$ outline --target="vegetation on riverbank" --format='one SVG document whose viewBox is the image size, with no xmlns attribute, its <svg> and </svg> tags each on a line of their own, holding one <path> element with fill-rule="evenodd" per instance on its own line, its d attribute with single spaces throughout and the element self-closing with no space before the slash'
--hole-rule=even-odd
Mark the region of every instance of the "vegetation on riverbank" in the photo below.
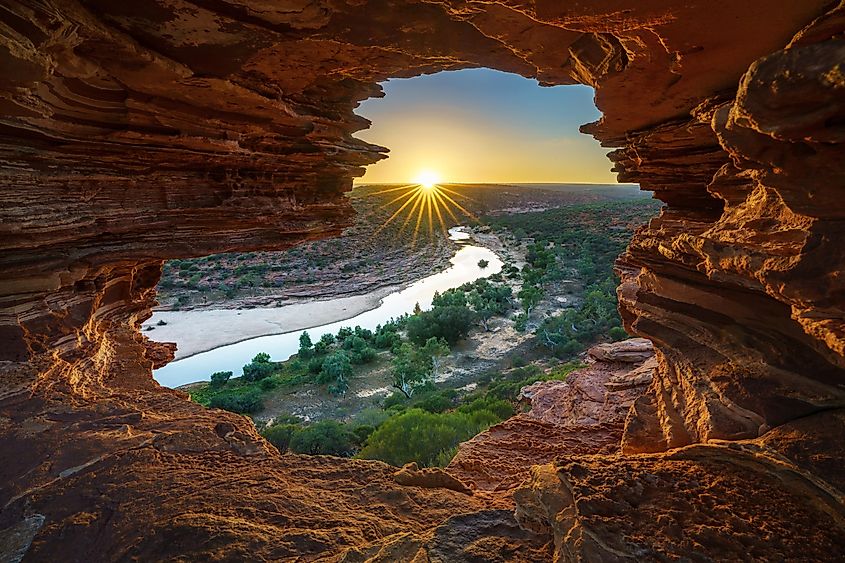
<svg viewBox="0 0 845 563">
<path fill-rule="evenodd" d="M 219 254 L 198 258 L 165 262 L 157 296 L 163 308 L 171 309 L 238 304 L 245 307 L 280 305 L 291 299 L 335 296 L 367 293 L 381 287 L 406 283 L 447 265 L 455 247 L 438 228 L 419 237 L 414 245 L 407 229 L 402 236 L 403 221 L 386 222 L 397 205 L 389 205 L 394 195 L 387 186 L 355 186 L 349 196 L 356 213 L 356 222 L 341 237 L 307 243 L 285 251 L 267 251 Z M 463 207 L 475 216 L 548 208 L 621 198 L 626 201 L 642 197 L 634 187 L 565 185 L 516 186 L 464 185 L 454 188 L 464 196 L 459 198 Z M 472 221 L 458 213 L 456 218 L 444 213 L 443 219 L 448 227 Z"/>
<path fill-rule="evenodd" d="M 519 294 L 525 314 L 519 319 L 521 327 L 526 325 L 532 309 L 550 289 L 577 281 L 584 288 L 579 306 L 562 307 L 541 321 L 534 329 L 539 341 L 558 358 L 566 358 L 583 351 L 600 336 L 607 335 L 614 339 L 626 338 L 617 309 L 616 288 L 619 282 L 613 271 L 614 259 L 622 253 L 630 240 L 633 229 L 655 215 L 660 206 L 656 200 L 641 200 L 634 202 L 605 202 L 566 207 L 534 213 L 485 217 L 485 221 L 501 236 L 512 236 L 518 241 L 525 241 L 527 246 L 527 265 L 521 269 L 522 288 Z"/>
<path fill-rule="evenodd" d="M 343 418 L 309 421 L 280 412 L 261 428 L 262 434 L 282 452 L 326 454 L 378 459 L 397 465 L 416 460 L 421 466 L 447 465 L 459 443 L 520 410 L 519 393 L 523 387 L 542 380 L 562 380 L 580 365 L 578 355 L 595 341 L 626 338 L 617 312 L 613 261 L 629 241 L 632 229 L 657 212 L 656 203 L 642 199 L 634 201 L 590 203 L 530 213 L 483 217 L 483 221 L 522 258 L 519 263 L 508 259 L 502 272 L 436 295 L 431 308 L 395 319 L 371 331 L 360 327 L 348 328 L 313 339 L 306 331 L 300 340 L 299 353 L 286 362 L 272 362 L 267 354 L 258 354 L 236 379 L 229 373 L 214 374 L 210 383 L 191 389 L 192 399 L 205 405 L 248 414 L 263 412 L 268 397 L 278 398 L 304 387 L 317 389 L 326 402 L 346 395 L 350 382 L 374 372 L 390 372 L 394 392 L 386 398 Z M 442 365 L 471 334 L 480 339 L 509 325 L 530 335 L 533 362 L 512 355 L 509 366 L 500 366 L 475 376 L 472 384 L 459 387 L 435 383 Z"/>
</svg>

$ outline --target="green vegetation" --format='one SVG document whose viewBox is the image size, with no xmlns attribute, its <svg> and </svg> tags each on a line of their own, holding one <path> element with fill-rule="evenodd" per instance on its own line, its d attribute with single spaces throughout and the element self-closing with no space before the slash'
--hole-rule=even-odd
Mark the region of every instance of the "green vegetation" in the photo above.
<svg viewBox="0 0 845 563">
<path fill-rule="evenodd" d="M 410 409 L 389 419 L 372 434 L 358 456 L 364 459 L 378 459 L 394 465 L 400 466 L 410 461 L 417 461 L 421 466 L 444 465 L 451 459 L 451 455 L 444 455 L 454 451 L 458 444 L 468 439 L 503 419 L 487 409 L 466 410 L 462 407 L 454 411 L 443 413 L 433 413 L 417 408 Z"/>
<path fill-rule="evenodd" d="M 255 389 L 249 389 L 247 390 L 235 390 L 217 394 L 210 398 L 209 406 L 213 408 L 218 408 L 238 413 L 249 414 L 257 412 L 263 407 L 261 393 Z"/>
<path fill-rule="evenodd" d="M 268 377 L 274 373 L 274 365 L 270 360 L 270 355 L 262 352 L 257 354 L 252 360 L 250 364 L 245 365 L 243 368 L 243 378 L 248 381 L 259 381 Z"/>
<path fill-rule="evenodd" d="M 513 414 L 519 405 L 519 390 L 538 381 L 563 380 L 581 365 L 576 355 L 597 341 L 626 339 L 617 311 L 613 262 L 630 238 L 631 229 L 654 213 L 657 205 L 645 199 L 620 202 L 583 204 L 543 212 L 485 218 L 493 230 L 522 241 L 527 264 L 521 269 L 506 263 L 501 273 L 435 295 L 430 311 L 415 307 L 414 313 L 372 329 L 343 327 L 334 335 L 323 335 L 315 343 L 306 331 L 300 338 L 299 353 L 286 362 L 271 362 L 269 354 L 258 354 L 244 369 L 244 377 L 233 378 L 230 372 L 216 372 L 209 384 L 192 391 L 192 398 L 199 403 L 246 414 L 260 411 L 263 395 L 275 389 L 291 389 L 306 383 L 320 385 L 325 394 L 345 395 L 352 380 L 373 369 L 388 370 L 396 392 L 369 408 L 308 424 L 293 417 L 278 417 L 260 432 L 282 452 L 380 459 L 398 466 L 413 460 L 424 466 L 448 465 L 460 443 Z M 475 377 L 476 388 L 471 391 L 434 384 L 444 357 L 474 329 L 495 330 L 507 325 L 503 318 L 510 318 L 516 330 L 529 331 L 536 346 L 519 349 L 507 363 Z M 563 305 L 549 305 L 564 294 Z"/>
<path fill-rule="evenodd" d="M 444 339 L 436 337 L 430 337 L 421 348 L 412 343 L 406 342 L 401 344 L 396 351 L 393 363 L 393 386 L 404 394 L 407 398 L 411 398 L 417 388 L 431 383 L 439 366 L 439 359 L 449 354 L 449 347 Z"/>
<path fill-rule="evenodd" d="M 535 330 L 540 342 L 558 358 L 569 358 L 581 352 L 602 335 L 616 340 L 625 337 L 617 310 L 616 289 L 617 283 L 612 264 L 628 243 L 634 226 L 642 224 L 658 210 L 660 204 L 652 199 L 577 205 L 539 212 L 485 218 L 493 229 L 505 234 L 512 233 L 518 239 L 534 239 L 528 244 L 527 263 L 521 272 L 523 285 L 518 295 L 526 316 L 515 318 L 517 330 L 526 330 L 532 310 L 540 301 L 549 286 L 561 287 L 575 280 L 586 288 L 579 306 L 564 309 L 558 314 L 543 320 Z"/>
<path fill-rule="evenodd" d="M 226 384 L 233 374 L 231 371 L 222 371 L 213 373 L 210 377 L 210 385 L 215 388 L 223 387 Z"/>
</svg>

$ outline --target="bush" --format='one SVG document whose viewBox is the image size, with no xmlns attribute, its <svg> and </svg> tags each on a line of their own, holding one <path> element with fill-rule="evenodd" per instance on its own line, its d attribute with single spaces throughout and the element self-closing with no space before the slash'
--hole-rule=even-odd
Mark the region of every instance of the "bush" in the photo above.
<svg viewBox="0 0 845 563">
<path fill-rule="evenodd" d="M 381 349 L 391 349 L 401 343 L 401 339 L 397 333 L 393 332 L 382 332 L 375 335 L 373 342 L 376 348 Z"/>
<path fill-rule="evenodd" d="M 315 374 L 320 372 L 322 369 L 324 358 L 320 357 L 316 357 L 309 360 L 308 365 L 308 371 Z"/>
<path fill-rule="evenodd" d="M 212 397 L 209 404 L 213 408 L 218 408 L 232 412 L 243 414 L 249 414 L 257 412 L 263 408 L 260 391 L 252 389 L 245 392 L 222 392 Z"/>
<path fill-rule="evenodd" d="M 518 313 L 514 318 L 514 326 L 515 330 L 519 332 L 523 332 L 526 330 L 527 326 L 528 319 L 528 315 L 524 313 Z"/>
<path fill-rule="evenodd" d="M 362 336 L 352 335 L 343 340 L 342 344 L 342 348 L 347 350 L 351 363 L 356 364 L 363 364 L 371 362 L 376 358 L 376 351 L 368 345 L 366 340 Z M 361 328 L 356 326 L 356 329 Z"/>
<path fill-rule="evenodd" d="M 489 396 L 486 396 L 475 399 L 470 403 L 457 408 L 459 412 L 472 413 L 482 411 L 488 411 L 494 414 L 498 419 L 503 420 L 513 416 L 514 410 L 510 402 Z"/>
<path fill-rule="evenodd" d="M 298 353 L 299 357 L 303 359 L 307 359 L 311 357 L 314 352 L 313 347 L 312 341 L 307 331 L 304 331 L 299 338 L 299 348 Z"/>
<path fill-rule="evenodd" d="M 432 413 L 441 413 L 453 407 L 454 405 L 453 397 L 449 397 L 449 393 L 444 392 L 442 393 L 434 393 L 421 398 L 415 402 L 414 406 Z"/>
<path fill-rule="evenodd" d="M 468 439 L 500 420 L 494 413 L 484 410 L 470 412 L 455 412 L 435 414 L 415 407 L 389 419 L 371 434 L 365 446 L 358 456 L 365 459 L 377 459 L 396 466 L 401 466 L 414 460 L 423 466 L 431 466 L 444 461 L 448 455 L 442 453 L 452 451 L 459 443 Z"/>
<path fill-rule="evenodd" d="M 280 385 L 279 380 L 274 377 L 270 377 L 260 380 L 259 384 L 260 388 L 264 391 L 270 391 L 274 389 Z"/>
<path fill-rule="evenodd" d="M 488 267 L 489 263 L 487 260 L 483 259 L 480 259 L 477 264 L 479 268 L 484 269 Z"/>
<path fill-rule="evenodd" d="M 355 416 L 354 421 L 356 424 L 364 426 L 369 426 L 376 428 L 389 418 L 390 414 L 381 409 L 375 408 L 366 408 L 361 411 Z"/>
<path fill-rule="evenodd" d="M 399 392 L 393 392 L 392 394 L 385 398 L 382 404 L 383 409 L 387 410 L 389 409 L 393 409 L 397 407 L 405 408 L 408 403 L 408 398 L 403 394 Z"/>
<path fill-rule="evenodd" d="M 266 439 L 282 453 L 288 451 L 292 437 L 301 427 L 297 424 L 286 423 L 271 425 L 260 433 Z"/>
<path fill-rule="evenodd" d="M 257 354 L 252 360 L 250 364 L 245 365 L 243 368 L 243 376 L 246 381 L 259 381 L 271 375 L 275 369 L 275 365 L 270 360 L 269 354 L 261 352 Z"/>
<path fill-rule="evenodd" d="M 210 378 L 210 386 L 216 388 L 222 387 L 226 384 L 233 374 L 233 372 L 229 371 L 220 371 L 212 374 Z"/>
<path fill-rule="evenodd" d="M 374 426 L 364 425 L 359 425 L 354 427 L 352 431 L 356 438 L 357 445 L 359 446 L 365 443 L 368 438 L 375 430 Z"/>
<path fill-rule="evenodd" d="M 618 326 L 613 326 L 615 327 L 610 328 L 608 332 L 609 337 L 615 342 L 627 339 L 629 336 L 623 328 Z"/>
<path fill-rule="evenodd" d="M 465 306 L 446 305 L 448 306 L 436 306 L 432 309 L 410 317 L 407 322 L 407 333 L 410 340 L 419 345 L 423 345 L 428 339 L 433 337 L 445 339 L 450 345 L 465 337 L 473 326 L 476 316 L 472 310 Z"/>
<path fill-rule="evenodd" d="M 322 367 L 317 379 L 318 383 L 329 383 L 329 392 L 333 394 L 344 394 L 348 387 L 348 379 L 352 373 L 351 361 L 348 354 L 343 351 L 338 351 L 326 357 L 323 362 Z"/>
<path fill-rule="evenodd" d="M 314 455 L 324 455 L 349 456 L 353 454 L 358 444 L 358 437 L 344 425 L 332 420 L 323 420 L 296 431 L 290 439 L 289 450 L 295 453 Z"/>
</svg>

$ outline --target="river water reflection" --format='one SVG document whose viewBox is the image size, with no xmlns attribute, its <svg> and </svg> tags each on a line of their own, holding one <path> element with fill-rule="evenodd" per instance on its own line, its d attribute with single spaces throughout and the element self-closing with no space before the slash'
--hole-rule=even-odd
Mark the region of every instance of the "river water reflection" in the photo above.
<svg viewBox="0 0 845 563">
<path fill-rule="evenodd" d="M 470 235 L 459 226 L 449 230 L 450 238 L 461 245 L 450 261 L 452 265 L 446 270 L 421 279 L 402 290 L 386 296 L 378 307 L 348 319 L 307 329 L 314 343 L 325 333 L 336 334 L 340 328 L 360 326 L 371 330 L 391 319 L 412 312 L 417 302 L 423 310 L 430 308 L 434 294 L 500 272 L 503 264 L 499 257 L 489 249 L 469 244 Z M 155 379 L 164 386 L 175 387 L 193 382 L 209 380 L 211 373 L 219 371 L 232 371 L 235 377 L 242 375 L 242 368 L 259 352 L 269 353 L 274 361 L 284 361 L 299 350 L 299 338 L 303 331 L 296 331 L 255 338 L 224 346 L 173 362 L 153 372 Z M 481 259 L 488 262 L 487 268 L 479 268 L 478 263 Z M 333 306 L 330 300 L 325 302 L 326 307 Z M 248 315 L 252 310 L 244 310 L 241 314 Z"/>
</svg>

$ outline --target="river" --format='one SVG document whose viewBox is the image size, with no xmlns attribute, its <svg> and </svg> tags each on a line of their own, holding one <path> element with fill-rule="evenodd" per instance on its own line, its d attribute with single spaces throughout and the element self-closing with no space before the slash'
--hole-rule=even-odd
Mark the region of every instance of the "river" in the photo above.
<svg viewBox="0 0 845 563">
<path fill-rule="evenodd" d="M 412 312 L 417 302 L 423 310 L 430 308 L 434 294 L 500 272 L 503 264 L 499 257 L 491 250 L 467 243 L 472 237 L 461 227 L 455 227 L 449 230 L 450 239 L 456 241 L 459 247 L 450 261 L 452 265 L 445 270 L 418 280 L 404 289 L 390 294 L 383 298 L 378 307 L 344 320 L 337 321 L 307 329 L 314 343 L 325 333 L 337 333 L 340 328 L 360 326 L 371 330 L 391 319 Z M 254 338 L 223 346 L 175 361 L 154 372 L 154 378 L 163 386 L 176 387 L 189 383 L 209 380 L 211 373 L 219 371 L 232 371 L 235 377 L 242 375 L 242 367 L 260 352 L 269 353 L 274 361 L 284 361 L 298 351 L 302 329 L 290 332 Z M 261 309 L 241 310 L 240 315 L 259 314 Z M 479 260 L 486 260 L 489 264 L 484 269 L 478 266 Z M 321 303 L 328 308 L 334 307 L 332 299 Z"/>
</svg>

